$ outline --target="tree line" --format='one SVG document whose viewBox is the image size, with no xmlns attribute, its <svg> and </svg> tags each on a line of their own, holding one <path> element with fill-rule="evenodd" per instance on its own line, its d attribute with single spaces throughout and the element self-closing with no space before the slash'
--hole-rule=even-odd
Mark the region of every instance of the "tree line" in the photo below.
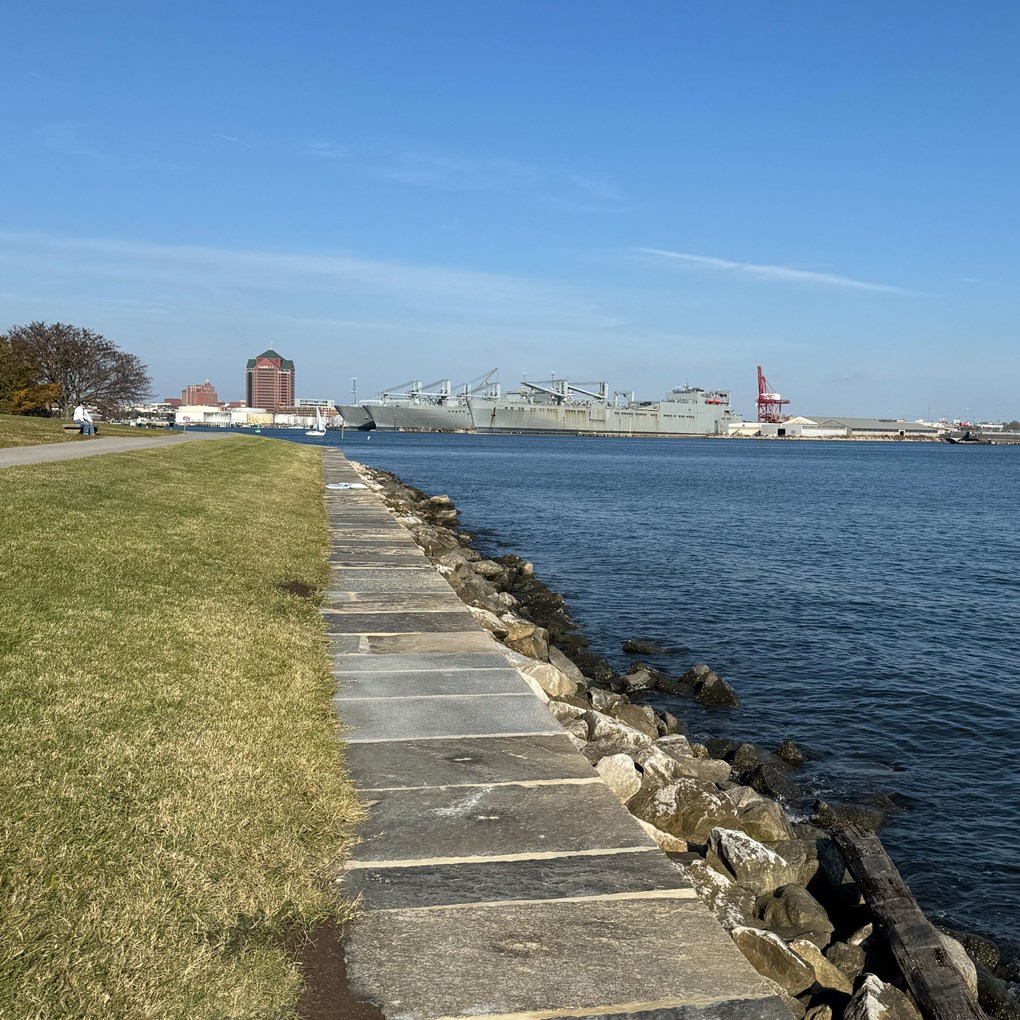
<svg viewBox="0 0 1020 1020">
<path fill-rule="evenodd" d="M 79 401 L 107 416 L 125 407 L 144 401 L 151 394 L 151 382 L 147 368 L 137 356 L 120 350 L 114 343 L 90 329 L 62 323 L 37 322 L 13 326 L 0 336 L 0 413 L 69 417 Z"/>
</svg>

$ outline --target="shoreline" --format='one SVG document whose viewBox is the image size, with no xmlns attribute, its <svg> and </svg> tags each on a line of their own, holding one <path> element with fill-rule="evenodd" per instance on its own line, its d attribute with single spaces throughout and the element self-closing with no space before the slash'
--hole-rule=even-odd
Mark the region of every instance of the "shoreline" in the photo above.
<svg viewBox="0 0 1020 1020">
<path fill-rule="evenodd" d="M 837 806 L 816 813 L 811 822 L 796 819 L 786 807 L 800 754 L 794 744 L 774 752 L 722 739 L 692 745 L 681 719 L 642 702 L 657 685 L 664 683 L 697 702 L 725 706 L 737 695 L 705 665 L 675 680 L 637 662 L 628 674 L 618 674 L 607 661 L 590 653 L 561 597 L 535 578 L 533 567 L 511 554 L 485 560 L 458 526 L 457 511 L 447 496 L 430 497 L 388 472 L 356 465 L 380 493 L 484 627 L 503 643 L 514 665 L 532 679 L 575 742 L 638 819 L 672 857 L 748 957 L 767 977 L 785 976 L 787 993 L 798 996 L 805 1016 L 841 1016 L 861 994 L 870 973 L 894 1000 L 903 979 L 883 940 L 863 918 L 858 889 L 843 869 L 829 830 L 815 823 L 841 824 L 848 820 L 876 824 L 864 810 Z M 1005 960 L 991 938 L 955 930 L 956 944 L 947 947 L 979 990 L 989 1017 L 1020 1017 L 1020 1009 L 1003 978 L 1016 979 L 1016 960 Z M 796 971 L 810 961 L 816 979 L 797 991 Z M 764 868 L 747 864 L 754 858 L 777 859 Z M 819 930 L 803 927 L 808 914 Z"/>
</svg>

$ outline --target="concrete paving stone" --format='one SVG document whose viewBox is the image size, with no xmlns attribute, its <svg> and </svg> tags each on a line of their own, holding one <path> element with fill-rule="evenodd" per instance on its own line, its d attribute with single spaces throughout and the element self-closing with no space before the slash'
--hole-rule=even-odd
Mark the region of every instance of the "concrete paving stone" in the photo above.
<svg viewBox="0 0 1020 1020">
<path fill-rule="evenodd" d="M 563 729 L 540 701 L 530 692 L 520 695 L 467 696 L 455 699 L 413 698 L 360 701 L 336 698 L 334 703 L 345 730 L 345 739 L 349 742 L 411 740 L 426 738 L 519 733 L 554 733 Z"/>
<path fill-rule="evenodd" d="M 462 651 L 467 652 L 485 652 L 493 649 L 495 641 L 488 632 L 479 628 L 475 631 L 459 631 L 447 633 L 419 633 L 372 635 L 367 635 L 368 649 L 372 654 L 397 654 L 409 652 L 446 653 Z"/>
<path fill-rule="evenodd" d="M 358 552 L 333 552 L 328 555 L 327 560 L 332 566 L 368 568 L 375 568 L 396 566 L 403 567 L 415 567 L 428 562 L 424 556 L 419 554 L 400 552 L 382 554 Z"/>
<path fill-rule="evenodd" d="M 488 652 L 476 653 L 420 654 L 416 653 L 367 655 L 356 652 L 352 654 L 334 652 L 334 666 L 343 673 L 381 670 L 386 671 L 399 671 L 404 670 L 418 672 L 433 670 L 472 669 L 501 669 L 506 667 L 508 661 L 493 647 Z M 335 644 L 341 638 L 334 638 L 331 644 Z"/>
<path fill-rule="evenodd" d="M 442 592 L 430 592 L 422 594 L 388 593 L 360 593 L 334 592 L 328 599 L 328 604 L 323 607 L 323 613 L 342 612 L 372 613 L 377 612 L 391 613 L 398 609 L 413 612 L 464 612 L 464 604 L 451 590 L 448 596 Z"/>
<path fill-rule="evenodd" d="M 506 668 L 474 671 L 470 670 L 411 672 L 407 671 L 393 672 L 384 671 L 341 673 L 337 675 L 337 694 L 341 707 L 351 698 L 380 697 L 438 696 L 491 694 L 511 694 L 530 693 L 531 689 L 517 670 Z"/>
<path fill-rule="evenodd" d="M 349 551 L 378 552 L 399 551 L 406 552 L 410 550 L 424 555 L 422 549 L 406 533 L 398 529 L 387 535 L 373 535 L 369 537 L 331 535 L 331 548 L 334 552 L 345 549 Z"/>
<path fill-rule="evenodd" d="M 330 614 L 324 617 L 328 633 L 335 634 L 347 633 L 376 634 L 453 632 L 478 632 L 479 625 L 472 615 L 466 611 L 459 613 L 450 612 L 442 613 L 365 613 Z"/>
<path fill-rule="evenodd" d="M 561 902 L 368 913 L 350 932 L 345 948 L 351 990 L 358 998 L 376 1001 L 387 1016 L 411 1020 L 582 1009 L 595 1016 L 634 1011 L 635 1004 L 648 1003 L 650 1008 L 687 1005 L 702 1008 L 738 999 L 774 997 L 774 992 L 742 956 L 719 925 L 699 902 L 686 899 Z"/>
<path fill-rule="evenodd" d="M 330 588 L 352 592 L 399 592 L 452 591 L 449 585 L 438 572 L 428 567 L 407 568 L 403 567 L 393 567 L 375 570 L 362 568 L 349 568 L 339 567 L 334 569 Z"/>
<path fill-rule="evenodd" d="M 621 806 L 606 785 L 597 783 L 523 786 L 446 787 L 421 790 L 374 792 L 369 800 L 368 818 L 359 831 L 362 840 L 351 853 L 354 862 L 441 861 L 436 859 L 556 853 L 656 846 L 653 840 Z"/>
<path fill-rule="evenodd" d="M 589 779 L 597 775 L 591 765 L 574 748 L 563 730 L 557 734 L 545 735 L 456 738 L 349 745 L 345 753 L 346 764 L 356 785 L 363 790 L 385 788 L 420 788 L 465 785 L 482 785 L 503 782 L 536 782 L 564 779 Z"/>
<path fill-rule="evenodd" d="M 691 896 L 696 895 L 678 869 L 664 854 L 652 851 L 540 860 L 508 861 L 400 868 L 360 868 L 349 871 L 344 878 L 344 894 L 350 897 L 362 896 L 359 906 L 364 911 L 526 899 L 536 900 L 643 893 L 664 889 L 686 889 Z"/>
</svg>

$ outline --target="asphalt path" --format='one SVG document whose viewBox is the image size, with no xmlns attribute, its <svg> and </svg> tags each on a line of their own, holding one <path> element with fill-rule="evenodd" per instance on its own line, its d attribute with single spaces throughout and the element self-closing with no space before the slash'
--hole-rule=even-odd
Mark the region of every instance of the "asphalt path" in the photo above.
<svg viewBox="0 0 1020 1020">
<path fill-rule="evenodd" d="M 170 435 L 166 433 L 150 437 L 98 437 L 82 440 L 0 449 L 0 468 L 76 459 L 109 453 L 119 453 L 154 447 L 172 447 L 188 442 L 224 438 L 220 434 L 211 432 L 183 432 Z"/>
</svg>

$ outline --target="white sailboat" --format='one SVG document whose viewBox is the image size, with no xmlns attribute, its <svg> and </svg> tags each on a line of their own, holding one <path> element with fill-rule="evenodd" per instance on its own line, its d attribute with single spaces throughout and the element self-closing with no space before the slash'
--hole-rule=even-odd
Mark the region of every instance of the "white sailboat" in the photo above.
<svg viewBox="0 0 1020 1020">
<path fill-rule="evenodd" d="M 315 409 L 316 419 L 315 427 L 312 429 L 306 430 L 305 435 L 308 436 L 325 436 L 326 432 L 325 427 L 320 408 L 317 405 Z"/>
</svg>

